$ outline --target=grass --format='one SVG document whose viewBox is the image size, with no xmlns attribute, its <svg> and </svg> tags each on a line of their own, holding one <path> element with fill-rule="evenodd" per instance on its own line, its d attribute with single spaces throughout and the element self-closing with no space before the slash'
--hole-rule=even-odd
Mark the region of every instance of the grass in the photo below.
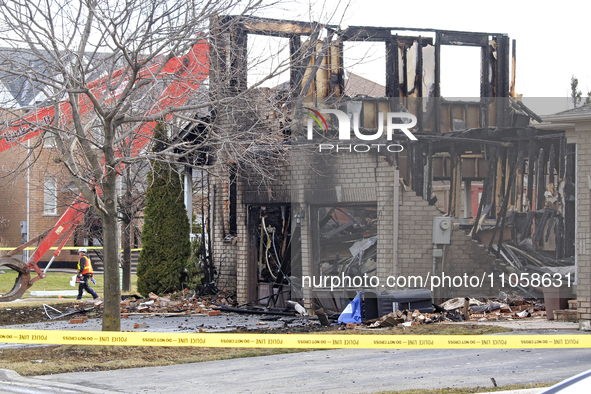
<svg viewBox="0 0 591 394">
<path fill-rule="evenodd" d="M 44 279 L 39 280 L 31 287 L 26 291 L 22 298 L 31 298 L 30 292 L 44 290 L 48 291 L 69 290 L 77 290 L 79 285 L 72 287 L 69 283 L 74 273 L 58 272 L 53 272 L 49 271 Z M 17 272 L 9 269 L 4 269 L 5 274 L 0 274 L 0 294 L 5 294 L 13 288 L 15 280 L 18 274 Z M 103 274 L 94 274 L 96 285 L 91 284 L 91 286 L 97 293 L 101 297 L 103 297 L 104 278 Z M 137 275 L 131 274 L 131 290 L 129 294 L 137 293 Z M 66 300 L 71 300 L 77 298 L 74 296 L 62 297 Z M 83 298 L 90 298 L 89 294 L 85 293 Z M 32 278 L 36 277 L 36 272 L 31 275 Z M 55 297 L 57 301 L 60 298 Z M 0 303 L 1 308 L 3 303 Z M 11 305 L 15 305 L 13 302 Z"/>
<path fill-rule="evenodd" d="M 465 324 L 459 325 L 439 323 L 425 325 L 408 327 L 393 327 L 385 329 L 367 329 L 359 330 L 351 329 L 347 330 L 329 331 L 316 332 L 313 334 L 332 334 L 355 335 L 482 335 L 511 332 L 512 330 L 504 327 L 492 326 L 484 326 L 473 324 Z"/>
<path fill-rule="evenodd" d="M 384 391 L 377 394 L 460 394 L 481 393 L 511 390 L 518 390 L 536 388 L 542 388 L 549 387 L 555 384 L 556 382 L 551 383 L 539 383 L 517 384 L 494 387 L 459 388 L 450 388 L 434 389 L 430 390 L 426 389 L 414 389 L 399 391 Z"/>
<path fill-rule="evenodd" d="M 110 370 L 192 363 L 240 358 L 292 353 L 306 351 L 298 349 L 252 349 L 230 348 L 206 348 L 150 347 L 86 346 L 72 345 L 55 346 L 15 349 L 5 349 L 0 352 L 0 369 L 9 369 L 15 371 L 24 376 L 32 376 L 72 372 Z"/>
</svg>

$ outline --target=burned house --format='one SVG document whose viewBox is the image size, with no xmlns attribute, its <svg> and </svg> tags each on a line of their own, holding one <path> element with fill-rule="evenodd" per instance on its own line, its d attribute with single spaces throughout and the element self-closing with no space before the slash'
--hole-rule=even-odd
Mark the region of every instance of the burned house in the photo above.
<svg viewBox="0 0 591 394">
<path fill-rule="evenodd" d="M 278 161 L 261 146 L 253 161 L 260 161 L 270 168 L 265 178 L 247 163 L 234 163 L 214 177 L 209 189 L 212 253 L 218 288 L 235 291 L 240 302 L 280 303 L 289 298 L 303 302 L 306 307 L 339 310 L 360 289 L 386 290 L 416 288 L 428 289 L 436 301 L 458 296 L 496 296 L 501 292 L 549 298 L 579 298 L 587 302 L 580 318 L 589 320 L 589 284 L 572 294 L 575 279 L 576 168 L 577 158 L 575 144 L 560 125 L 537 127 L 543 120 L 521 103 L 515 92 L 515 45 L 506 34 L 461 32 L 426 29 L 410 29 L 325 26 L 326 39 L 320 39 L 316 24 L 262 19 L 240 19 L 227 33 L 227 39 L 212 44 L 212 86 L 222 86 L 216 94 L 238 95 L 247 88 L 247 39 L 252 34 L 287 38 L 291 55 L 289 91 L 276 95 L 276 111 L 267 114 L 265 127 L 282 130 L 273 136 L 284 138 L 284 161 Z M 385 46 L 386 84 L 384 97 L 347 96 L 343 69 L 344 43 L 353 41 L 381 42 Z M 441 90 L 441 47 L 450 45 L 480 48 L 480 96 L 469 100 L 444 99 Z M 216 113 L 217 123 L 245 127 L 230 121 L 237 111 L 236 107 Z M 215 68 L 231 71 L 232 78 L 216 78 Z M 590 279 L 582 266 L 579 258 L 579 281 Z M 303 48 L 315 49 L 300 57 Z"/>
</svg>

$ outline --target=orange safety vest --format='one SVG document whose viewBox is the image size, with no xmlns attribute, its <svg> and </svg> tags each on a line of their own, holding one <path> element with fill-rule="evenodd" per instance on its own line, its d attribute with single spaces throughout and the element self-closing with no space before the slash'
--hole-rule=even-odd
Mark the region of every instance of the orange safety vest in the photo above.
<svg viewBox="0 0 591 394">
<path fill-rule="evenodd" d="M 91 274 L 93 274 L 93 269 L 92 267 L 90 258 L 86 256 L 82 256 L 79 261 L 78 264 L 78 271 L 80 275 Z M 83 259 L 85 260 L 83 269 L 81 269 Z"/>
</svg>

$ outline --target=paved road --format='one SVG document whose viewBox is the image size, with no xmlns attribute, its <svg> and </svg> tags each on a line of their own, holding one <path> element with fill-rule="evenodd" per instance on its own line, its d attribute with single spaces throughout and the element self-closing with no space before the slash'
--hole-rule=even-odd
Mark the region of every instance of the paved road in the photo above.
<svg viewBox="0 0 591 394">
<path fill-rule="evenodd" d="M 0 375 L 0 393 L 55 393 L 59 392 L 130 393 L 274 393 L 366 393 L 395 389 L 492 386 L 490 378 L 494 377 L 499 385 L 533 382 L 548 382 L 560 380 L 591 368 L 591 351 L 587 349 L 572 349 L 564 350 L 544 349 L 522 350 L 516 349 L 496 350 L 340 350 L 321 351 L 171 366 L 96 372 L 59 374 L 26 379 L 37 389 L 25 392 L 23 386 L 11 391 Z M 53 391 L 38 388 L 42 385 L 66 385 L 79 391 Z"/>
</svg>

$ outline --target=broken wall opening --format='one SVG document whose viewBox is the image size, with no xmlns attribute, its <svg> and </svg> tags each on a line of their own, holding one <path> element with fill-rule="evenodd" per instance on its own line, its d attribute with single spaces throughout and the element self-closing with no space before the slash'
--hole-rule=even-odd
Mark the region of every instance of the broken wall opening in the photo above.
<svg viewBox="0 0 591 394">
<path fill-rule="evenodd" d="M 346 206 L 318 206 L 318 230 L 319 236 L 318 245 L 319 249 L 318 254 L 319 259 L 315 268 L 315 274 L 321 277 L 333 275 L 358 276 L 375 274 L 376 268 L 377 244 L 377 207 L 373 204 L 366 205 Z"/>
<path fill-rule="evenodd" d="M 285 301 L 291 298 L 290 276 L 292 275 L 292 259 L 291 246 L 292 232 L 291 209 L 290 205 L 251 205 L 248 209 L 248 266 L 249 278 L 248 288 L 250 301 L 258 300 L 259 305 L 285 307 Z"/>
</svg>

